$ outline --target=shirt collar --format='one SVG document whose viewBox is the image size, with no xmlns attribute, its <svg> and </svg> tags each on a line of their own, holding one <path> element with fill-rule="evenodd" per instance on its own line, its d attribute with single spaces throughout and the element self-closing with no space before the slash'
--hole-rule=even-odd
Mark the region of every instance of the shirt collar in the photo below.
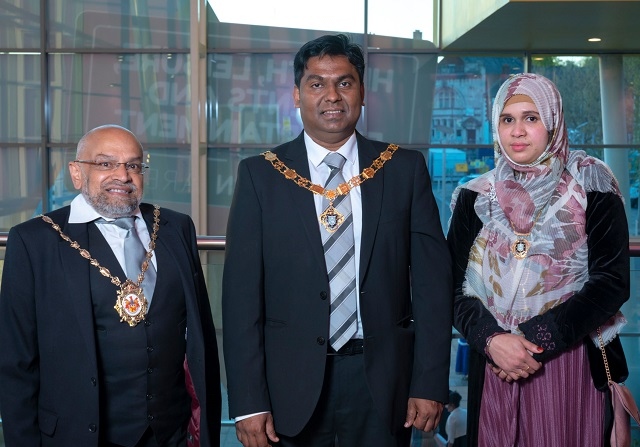
<svg viewBox="0 0 640 447">
<path fill-rule="evenodd" d="M 88 203 L 82 194 L 78 194 L 72 201 L 70 205 L 69 223 L 73 224 L 80 223 L 86 223 L 91 222 L 99 218 L 102 218 L 108 221 L 115 220 L 112 218 L 108 218 L 101 215 Z M 138 209 L 133 215 L 140 217 L 142 217 L 140 210 Z"/>
<path fill-rule="evenodd" d="M 321 165 L 326 155 L 331 152 L 337 152 L 344 156 L 349 163 L 354 164 L 356 163 L 358 155 L 357 146 L 357 140 L 355 131 L 351 136 L 337 151 L 330 151 L 318 144 L 305 132 L 304 135 L 305 144 L 308 157 L 312 164 L 317 168 Z"/>
</svg>

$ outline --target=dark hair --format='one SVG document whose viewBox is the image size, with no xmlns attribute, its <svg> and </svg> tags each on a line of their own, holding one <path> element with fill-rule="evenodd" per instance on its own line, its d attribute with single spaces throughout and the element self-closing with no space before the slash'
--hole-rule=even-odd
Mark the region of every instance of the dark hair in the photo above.
<svg viewBox="0 0 640 447">
<path fill-rule="evenodd" d="M 299 87 L 305 69 L 307 68 L 308 60 L 313 57 L 321 57 L 325 55 L 334 56 L 346 56 L 349 61 L 356 69 L 358 73 L 360 82 L 363 83 L 365 66 L 364 57 L 361 47 L 356 44 L 351 42 L 349 37 L 344 34 L 339 34 L 335 35 L 325 35 L 308 42 L 301 47 L 294 58 L 294 73 L 295 85 Z"/>
<path fill-rule="evenodd" d="M 450 391 L 449 396 L 449 404 L 451 404 L 456 407 L 459 407 L 462 398 L 460 394 L 458 392 L 454 391 Z"/>
</svg>

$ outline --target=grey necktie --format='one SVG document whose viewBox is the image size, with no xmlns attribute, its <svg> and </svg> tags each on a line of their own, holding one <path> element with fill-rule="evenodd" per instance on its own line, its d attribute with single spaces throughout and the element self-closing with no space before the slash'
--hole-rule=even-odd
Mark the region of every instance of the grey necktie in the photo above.
<svg viewBox="0 0 640 447">
<path fill-rule="evenodd" d="M 337 351 L 350 339 L 354 336 L 357 330 L 357 309 L 355 256 L 353 222 L 350 198 L 346 195 L 340 195 L 334 200 L 333 205 L 344 217 L 344 221 L 333 234 L 320 225 L 326 263 L 330 284 L 331 306 L 330 329 L 330 345 Z M 333 152 L 327 155 L 323 161 L 332 169 L 325 185 L 325 189 L 333 189 L 345 181 L 341 171 L 346 159 L 338 153 Z M 324 198 L 323 203 L 323 211 L 328 206 L 329 202 Z"/>
<path fill-rule="evenodd" d="M 107 222 L 118 226 L 128 231 L 124 243 L 124 251 L 126 271 L 127 277 L 133 281 L 137 282 L 138 275 L 141 271 L 142 264 L 146 258 L 147 251 L 141 241 L 135 228 L 134 220 L 136 216 L 130 217 L 120 217 L 111 222 Z M 156 282 L 156 271 L 150 259 L 149 264 L 145 274 L 142 286 L 144 295 L 150 306 Z"/>
</svg>

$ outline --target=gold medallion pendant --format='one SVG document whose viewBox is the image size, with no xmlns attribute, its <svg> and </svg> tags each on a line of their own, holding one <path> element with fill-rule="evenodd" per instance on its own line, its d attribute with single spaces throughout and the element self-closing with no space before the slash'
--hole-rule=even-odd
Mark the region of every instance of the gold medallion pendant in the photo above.
<svg viewBox="0 0 640 447">
<path fill-rule="evenodd" d="M 531 247 L 531 242 L 526 238 L 530 237 L 537 223 L 539 218 L 542 214 L 543 210 L 547 209 L 545 204 L 538 212 L 533 220 L 529 232 L 525 233 L 521 233 L 516 231 L 513 222 L 509 221 L 512 230 L 516 237 L 515 241 L 511 244 L 510 249 L 514 257 L 518 260 L 522 260 L 526 258 Z"/>
<path fill-rule="evenodd" d="M 520 237 L 515 240 L 511 246 L 511 250 L 515 258 L 519 260 L 525 259 L 531 246 L 530 242 L 526 238 Z"/>
<path fill-rule="evenodd" d="M 343 222 L 344 218 L 343 214 L 338 211 L 331 203 L 320 216 L 320 221 L 326 230 L 331 233 L 335 232 L 340 226 Z"/>
<path fill-rule="evenodd" d="M 144 320 L 148 310 L 148 303 L 146 298 L 144 295 L 141 287 L 129 279 L 127 279 L 118 292 L 116 303 L 114 307 L 121 319 L 119 321 L 128 323 L 130 327 L 136 326 L 140 321 Z"/>
</svg>

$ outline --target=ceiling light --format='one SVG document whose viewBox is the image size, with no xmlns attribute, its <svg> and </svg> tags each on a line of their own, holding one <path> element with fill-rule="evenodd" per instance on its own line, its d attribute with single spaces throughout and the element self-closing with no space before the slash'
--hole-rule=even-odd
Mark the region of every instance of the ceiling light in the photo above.
<svg viewBox="0 0 640 447">
<path fill-rule="evenodd" d="M 594 38 L 589 38 L 588 41 L 591 42 L 599 42 L 603 39 L 596 37 L 592 37 Z"/>
</svg>

